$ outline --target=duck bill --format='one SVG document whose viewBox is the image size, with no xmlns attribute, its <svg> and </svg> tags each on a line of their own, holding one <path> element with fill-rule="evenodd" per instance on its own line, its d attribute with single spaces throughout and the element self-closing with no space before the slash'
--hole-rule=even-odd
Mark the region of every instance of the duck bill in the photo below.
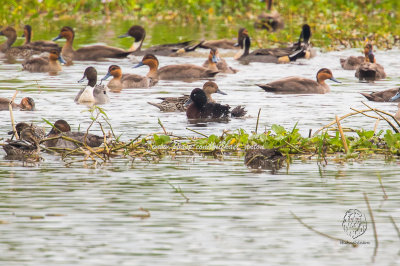
<svg viewBox="0 0 400 266">
<path fill-rule="evenodd" d="M 337 83 L 342 83 L 333 77 L 329 79 Z"/>
<path fill-rule="evenodd" d="M 82 83 L 83 82 L 87 79 L 86 75 L 84 75 L 82 79 L 78 80 L 78 83 Z"/>
<path fill-rule="evenodd" d="M 59 62 L 62 64 L 66 64 L 67 63 L 61 55 L 58 57 Z"/>
<path fill-rule="evenodd" d="M 400 98 L 400 91 L 398 91 L 394 97 L 393 95 L 392 99 L 391 97 L 389 101 L 392 102 Z"/>
<path fill-rule="evenodd" d="M 223 95 L 227 95 L 228 94 L 218 89 L 218 90 L 215 92 Z"/>
<path fill-rule="evenodd" d="M 59 35 L 53 39 L 51 40 L 54 41 L 55 41 L 62 38 L 62 37 L 63 36 Z"/>
<path fill-rule="evenodd" d="M 139 62 L 137 65 L 133 66 L 133 68 L 137 68 L 143 66 L 144 65 L 143 62 Z"/>
<path fill-rule="evenodd" d="M 186 108 L 188 106 L 193 102 L 192 99 L 189 99 L 184 105 Z"/>
<path fill-rule="evenodd" d="M 124 34 L 117 37 L 119 38 L 123 38 L 130 37 L 129 33 Z"/>
<path fill-rule="evenodd" d="M 102 81 L 106 80 L 111 76 L 110 72 L 109 72 L 100 80 Z"/>
<path fill-rule="evenodd" d="M 212 57 L 212 61 L 213 63 L 217 63 L 219 60 L 219 58 L 217 56 L 213 55 Z"/>
</svg>

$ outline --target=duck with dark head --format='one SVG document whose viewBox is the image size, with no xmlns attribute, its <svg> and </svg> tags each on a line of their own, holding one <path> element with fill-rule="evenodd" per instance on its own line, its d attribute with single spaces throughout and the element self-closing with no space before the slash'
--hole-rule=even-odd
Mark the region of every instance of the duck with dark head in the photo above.
<svg viewBox="0 0 400 266">
<path fill-rule="evenodd" d="M 169 65 L 159 68 L 159 62 L 157 58 L 152 54 L 148 54 L 143 57 L 140 63 L 133 67 L 136 68 L 145 65 L 149 66 L 150 70 L 146 76 L 155 80 L 175 80 L 192 81 L 197 79 L 210 78 L 215 76 L 220 71 L 211 70 L 204 67 L 191 64 Z"/>
<path fill-rule="evenodd" d="M 180 43 L 163 44 L 152 46 L 144 50 L 142 48 L 143 42 L 146 36 L 146 31 L 141 25 L 135 25 L 130 28 L 126 34 L 119 36 L 119 38 L 131 37 L 135 40 L 129 50 L 131 52 L 135 55 L 140 55 L 151 54 L 163 56 L 174 56 L 188 52 L 194 51 L 197 48 L 202 44 L 202 42 L 192 46 L 191 41 L 179 42 Z"/>
<path fill-rule="evenodd" d="M 107 46 L 103 45 L 94 45 L 82 47 L 77 50 L 73 50 L 73 43 L 75 36 L 74 30 L 70 27 L 64 26 L 61 30 L 59 35 L 52 40 L 54 41 L 62 38 L 66 38 L 66 42 L 62 49 L 62 54 L 69 64 L 74 60 L 97 60 L 105 58 L 123 58 L 132 53 L 120 48 Z"/>
<path fill-rule="evenodd" d="M 79 145 L 78 143 L 71 141 L 62 138 L 62 136 L 75 140 L 83 144 L 85 144 L 91 147 L 97 147 L 104 143 L 104 137 L 102 137 L 84 132 L 71 132 L 71 128 L 67 121 L 63 120 L 57 120 L 54 124 L 52 129 L 46 136 L 49 140 L 45 141 L 44 143 L 46 147 L 52 147 L 72 149 L 76 149 Z"/>
<path fill-rule="evenodd" d="M 76 96 L 74 101 L 80 104 L 93 105 L 97 105 L 109 103 L 108 88 L 104 85 L 97 85 L 97 70 L 93 67 L 87 67 L 81 80 L 78 81 L 78 83 L 85 82 L 83 81 L 88 80 L 88 83 L 86 87 L 82 88 Z"/>
<path fill-rule="evenodd" d="M 217 119 L 221 118 L 225 119 L 229 117 L 229 115 L 233 117 L 241 117 L 245 115 L 247 111 L 242 106 L 238 106 L 231 111 L 229 105 L 222 105 L 218 103 L 210 102 L 207 101 L 207 97 L 205 92 L 199 88 L 196 88 L 191 92 L 190 99 L 186 104 L 187 106 L 186 114 L 188 119 Z"/>
<path fill-rule="evenodd" d="M 185 103 L 190 99 L 190 95 L 183 95 L 185 96 L 175 97 L 158 97 L 163 101 L 160 103 L 154 103 L 148 102 L 148 104 L 155 106 L 161 110 L 159 111 L 166 112 L 174 112 L 178 111 L 182 112 L 187 110 L 186 109 Z M 217 93 L 221 94 L 226 95 L 226 93 L 220 90 L 218 86 L 215 82 L 211 81 L 207 81 L 203 86 L 203 91 L 205 92 L 207 99 L 208 102 L 215 102 L 213 98 L 212 99 L 212 94 Z"/>
<path fill-rule="evenodd" d="M 36 110 L 35 109 L 35 103 L 33 99 L 29 97 L 24 97 L 19 104 L 17 104 L 13 102 L 12 105 L 13 110 L 30 111 Z M 0 98 L 0 110 L 9 110 L 9 105 L 10 99 L 4 98 Z"/>
<path fill-rule="evenodd" d="M 48 72 L 53 75 L 62 70 L 61 65 L 60 63 L 64 64 L 66 63 L 62 56 L 61 57 L 60 49 L 51 49 L 49 53 L 49 55 L 48 59 L 41 57 L 33 57 L 26 60 L 22 63 L 23 69 L 32 72 Z"/>
<path fill-rule="evenodd" d="M 32 27 L 29 25 L 25 25 L 24 28 L 24 32 L 22 36 L 23 37 L 25 37 L 25 41 L 23 45 L 25 47 L 30 49 L 37 50 L 43 52 L 49 52 L 54 49 L 58 49 L 57 50 L 61 49 L 58 45 L 57 43 L 50 41 L 36 41 L 32 42 L 31 40 L 33 36 L 33 34 Z"/>
<path fill-rule="evenodd" d="M 341 83 L 333 77 L 332 71 L 326 68 L 321 68 L 317 73 L 316 77 L 316 81 L 310 79 L 299 77 L 288 77 L 284 78 L 265 84 L 255 84 L 268 92 L 282 93 L 287 94 L 299 94 L 297 93 L 305 94 L 309 93 L 320 94 L 328 93 L 330 91 L 330 87 L 325 83 L 325 80 L 329 79 L 335 82 Z"/>
<path fill-rule="evenodd" d="M 108 70 L 108 73 L 100 81 L 107 80 L 111 76 L 113 76 L 113 79 L 109 81 L 107 85 L 110 90 L 114 92 L 118 92 L 125 88 L 147 88 L 155 85 L 158 80 L 154 80 L 151 78 L 134 74 L 122 74 L 122 71 L 120 67 L 116 65 L 111 65 Z"/>
</svg>

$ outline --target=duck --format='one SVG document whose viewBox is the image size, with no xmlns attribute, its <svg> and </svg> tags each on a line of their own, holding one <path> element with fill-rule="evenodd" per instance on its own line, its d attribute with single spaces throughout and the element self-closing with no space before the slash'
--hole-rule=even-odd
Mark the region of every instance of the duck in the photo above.
<svg viewBox="0 0 400 266">
<path fill-rule="evenodd" d="M 96 105 L 109 103 L 109 98 L 106 86 L 104 85 L 97 85 L 97 70 L 93 67 L 87 67 L 84 72 L 84 76 L 77 82 L 79 83 L 84 82 L 87 78 L 88 82 L 86 87 L 81 89 L 76 96 L 74 101 L 81 104 L 90 104 L 90 105 L 94 104 Z"/>
<path fill-rule="evenodd" d="M 328 93 L 330 90 L 329 86 L 325 82 L 325 80 L 328 79 L 338 83 L 342 83 L 333 77 L 332 71 L 326 68 L 321 68 L 317 73 L 316 77 L 317 81 L 305 78 L 299 77 L 288 77 L 281 79 L 265 84 L 255 84 L 268 92 L 287 93 L 308 93 L 321 94 Z"/>
<path fill-rule="evenodd" d="M 244 160 L 245 165 L 249 168 L 256 169 L 267 169 L 275 171 L 281 168 L 283 164 L 288 158 L 282 154 L 276 147 L 272 149 L 247 149 Z"/>
<path fill-rule="evenodd" d="M 163 101 L 160 103 L 154 103 L 148 102 L 148 104 L 155 106 L 161 110 L 159 111 L 166 112 L 177 112 L 177 111 L 181 112 L 186 111 L 185 103 L 190 99 L 190 95 L 182 95 L 184 96 L 176 97 L 158 97 Z M 212 98 L 212 94 L 217 93 L 224 95 L 226 95 L 226 93 L 220 90 L 218 86 L 215 82 L 211 81 L 207 81 L 203 86 L 202 90 L 205 92 L 207 98 L 207 102 L 210 102 L 215 103 L 214 99 Z"/>
<path fill-rule="evenodd" d="M 208 119 L 206 118 L 215 119 L 222 118 L 224 119 L 229 117 L 230 114 L 233 117 L 240 117 L 244 116 L 247 112 L 243 107 L 239 105 L 230 112 L 230 106 L 212 102 L 208 102 L 206 94 L 201 88 L 196 88 L 192 90 L 190 95 L 190 99 L 185 105 L 189 107 L 187 107 L 186 114 L 188 119 Z"/>
<path fill-rule="evenodd" d="M 120 67 L 116 65 L 111 65 L 108 70 L 107 74 L 100 80 L 102 81 L 107 80 L 110 76 L 114 76 L 112 80 L 108 82 L 107 87 L 112 91 L 119 91 L 123 88 L 147 88 L 155 85 L 158 80 L 154 80 L 151 78 L 134 74 L 122 74 L 122 71 Z"/>
<path fill-rule="evenodd" d="M 271 0 L 265 1 L 267 0 L 263 0 L 261 1 L 266 2 L 268 13 L 264 12 L 260 14 L 254 24 L 254 27 L 260 29 L 265 29 L 272 32 L 275 32 L 279 30 L 284 28 L 284 23 L 283 19 L 277 11 L 271 11 L 273 1 Z"/>
<path fill-rule="evenodd" d="M 12 131 L 8 134 L 18 135 L 18 140 L 9 140 L 7 144 L 2 147 L 6 153 L 6 158 L 13 159 L 24 160 L 31 157 L 36 157 L 40 151 L 40 147 L 39 145 L 40 141 L 44 136 L 44 131 L 36 126 L 30 125 L 24 122 L 16 124 L 16 134 Z"/>
<path fill-rule="evenodd" d="M 208 58 L 203 64 L 203 67 L 207 68 L 211 70 L 218 71 L 221 73 L 232 74 L 234 74 L 238 72 L 238 70 L 233 68 L 229 66 L 225 60 L 219 56 L 219 50 L 215 48 L 211 48 L 210 51 Z"/>
<path fill-rule="evenodd" d="M 278 48 L 258 49 L 250 53 L 251 41 L 247 29 L 243 28 L 239 31 L 238 41 L 242 41 L 242 48 L 241 55 L 238 54 L 234 57 L 242 63 L 247 64 L 251 62 L 274 63 L 286 63 L 290 62 L 295 61 L 299 58 L 307 57 L 311 57 L 311 53 L 309 50 L 310 47 L 307 45 L 300 46 L 296 45 L 289 47 Z"/>
<path fill-rule="evenodd" d="M 78 148 L 78 144 L 73 142 L 66 139 L 61 138 L 61 136 L 64 136 L 80 142 L 86 144 L 91 147 L 98 147 L 104 143 L 104 138 L 93 134 L 86 134 L 86 132 L 71 132 L 71 128 L 68 122 L 64 120 L 60 119 L 55 122 L 51 131 L 46 135 L 46 139 L 43 144 L 47 147 L 65 148 L 70 149 L 74 149 Z"/>
<path fill-rule="evenodd" d="M 33 57 L 26 60 L 22 63 L 23 69 L 32 72 L 48 72 L 51 74 L 55 74 L 60 71 L 62 70 L 60 63 L 65 64 L 66 62 L 61 55 L 60 50 L 58 49 L 54 49 L 50 50 L 48 59 L 41 57 Z"/>
<path fill-rule="evenodd" d="M 71 64 L 72 60 L 76 60 L 80 61 L 85 60 L 97 60 L 105 58 L 123 58 L 128 56 L 131 52 L 120 48 L 107 46 L 103 45 L 92 45 L 83 47 L 76 50 L 73 49 L 73 43 L 75 35 L 74 30 L 70 27 L 64 26 L 61 30 L 59 35 L 52 40 L 55 41 L 62 38 L 66 38 L 66 42 L 62 49 L 62 54 L 65 59 Z"/>
<path fill-rule="evenodd" d="M 175 56 L 184 53 L 193 51 L 200 46 L 203 42 L 198 43 L 197 45 L 191 46 L 191 41 L 187 41 L 178 43 L 167 44 L 163 44 L 150 47 L 145 50 L 141 50 L 144 40 L 146 36 L 146 31 L 142 26 L 138 25 L 133 25 L 128 31 L 128 32 L 117 37 L 120 38 L 133 37 L 135 41 L 134 42 L 128 51 L 132 52 L 135 55 L 139 55 L 152 54 L 162 56 Z"/>
<path fill-rule="evenodd" d="M 213 49 L 239 49 L 239 46 L 236 45 L 236 41 L 232 40 L 224 39 L 220 39 L 218 40 L 209 40 L 202 42 L 203 43 L 199 46 L 202 48 L 209 49 L 215 48 Z"/>
<path fill-rule="evenodd" d="M 19 104 L 17 104 L 13 102 L 12 105 L 13 110 L 30 111 L 36 110 L 35 109 L 35 104 L 34 100 L 30 97 L 24 97 Z M 6 98 L 0 98 L 0 110 L 9 110 L 9 104 L 10 100 Z"/>
<path fill-rule="evenodd" d="M 0 53 L 4 53 L 7 57 L 18 58 L 28 58 L 32 56 L 37 54 L 41 54 L 43 52 L 36 50 L 32 49 L 28 46 L 12 46 L 16 40 L 17 38 L 17 34 L 14 28 L 10 26 L 9 26 L 4 29 L 5 30 L 0 31 L 0 35 L 7 37 L 7 41 L 1 44 L 0 45 Z"/>
<path fill-rule="evenodd" d="M 25 41 L 23 45 L 23 47 L 29 48 L 34 50 L 38 50 L 44 52 L 49 52 L 54 49 L 61 49 L 57 43 L 50 41 L 36 41 L 32 42 L 31 40 L 33 35 L 32 28 L 30 25 L 25 25 L 24 28 L 24 32 L 22 36 L 23 37 L 25 37 Z"/>
<path fill-rule="evenodd" d="M 366 44 L 364 48 L 364 56 L 351 56 L 345 59 L 341 58 L 340 61 L 340 63 L 343 69 L 348 70 L 355 70 L 364 62 L 372 62 L 372 64 L 374 60 L 374 56 L 372 52 L 372 45 L 370 44 Z M 369 60 L 371 59 L 372 61 Z"/>
<path fill-rule="evenodd" d="M 370 101 L 381 102 L 390 102 L 390 99 L 395 96 L 398 91 L 399 91 L 400 87 L 396 87 L 398 88 L 393 88 L 382 91 L 369 93 L 359 93 L 365 97 Z M 400 98 L 396 100 L 396 99 L 393 101 L 400 102 Z"/>
<path fill-rule="evenodd" d="M 9 48 L 13 45 L 17 38 L 17 34 L 14 28 L 10 26 L 7 27 L 1 31 L 0 30 L 0 35 L 4 36 L 8 39 L 4 43 L 0 44 L 0 52 L 5 53 L 6 53 Z"/>
<path fill-rule="evenodd" d="M 359 78 L 360 81 L 364 80 L 369 81 L 373 81 L 382 79 L 386 78 L 386 74 L 382 65 L 378 64 L 373 53 L 373 47 L 371 44 L 367 44 L 364 49 L 365 55 L 365 60 L 358 67 L 355 74 L 355 77 Z"/>
<path fill-rule="evenodd" d="M 211 70 L 204 67 L 191 64 L 169 65 L 159 68 L 159 62 L 156 56 L 152 54 L 146 54 L 143 58 L 138 64 L 133 67 L 136 68 L 145 65 L 149 66 L 150 69 L 147 75 L 147 77 L 157 80 L 192 80 L 213 77 L 220 72 L 218 71 Z"/>
</svg>

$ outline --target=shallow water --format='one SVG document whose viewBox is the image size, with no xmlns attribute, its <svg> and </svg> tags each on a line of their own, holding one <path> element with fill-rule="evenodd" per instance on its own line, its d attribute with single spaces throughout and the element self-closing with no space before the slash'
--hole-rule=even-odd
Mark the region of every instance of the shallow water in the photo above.
<svg viewBox="0 0 400 266">
<path fill-rule="evenodd" d="M 201 156 L 186 156 L 163 159 L 158 163 L 116 158 L 99 169 L 88 169 L 79 164 L 68 166 L 57 156 L 44 154 L 44 160 L 38 165 L 24 165 L 17 161 L 0 160 L 0 264 L 9 265 L 78 264 L 91 265 L 155 265 L 255 265 L 296 263 L 341 265 L 353 263 L 370 265 L 374 247 L 373 224 L 368 223 L 367 232 L 355 240 L 369 242 L 355 249 L 316 234 L 291 217 L 290 210 L 317 230 L 342 239 L 351 240 L 342 229 L 342 222 L 347 209 L 358 209 L 370 220 L 362 192 L 367 192 L 375 218 L 379 241 L 379 249 L 375 261 L 384 265 L 399 265 L 398 236 L 389 218 L 390 214 L 400 225 L 397 162 L 378 159 L 342 164 L 331 162 L 323 168 L 314 161 L 295 160 L 288 169 L 281 169 L 276 175 L 269 172 L 255 173 L 245 168 L 242 157 L 228 156 L 221 161 Z M 119 93 L 110 93 L 111 103 L 103 106 L 117 134 L 124 140 L 159 131 L 158 118 L 162 121 L 167 131 L 177 135 L 194 136 L 186 127 L 194 128 L 204 134 L 221 134 L 224 129 L 232 130 L 242 128 L 249 132 L 254 130 L 259 107 L 261 108 L 260 127 L 269 129 L 272 124 L 279 124 L 291 129 L 298 121 L 297 126 L 305 136 L 310 128 L 314 131 L 333 120 L 334 116 L 349 113 L 351 107 L 362 109 L 365 98 L 358 93 L 392 88 L 400 84 L 398 73 L 400 50 L 376 51 L 376 58 L 385 68 L 388 78 L 374 83 L 359 83 L 354 76 L 354 71 L 341 70 L 339 58 L 361 53 L 356 49 L 337 52 L 322 53 L 310 60 L 301 60 L 294 64 L 280 65 L 256 63 L 241 65 L 229 57 L 225 58 L 230 65 L 241 71 L 234 75 L 218 75 L 214 80 L 227 95 L 215 95 L 214 100 L 234 106 L 244 104 L 249 113 L 247 119 L 232 119 L 227 123 L 210 123 L 200 126 L 188 124 L 185 113 L 162 113 L 146 102 L 158 102 L 157 97 L 187 95 L 194 87 L 201 87 L 205 80 L 188 83 L 177 81 L 162 81 L 150 89 L 127 89 Z M 49 128 L 41 119 L 45 118 L 53 122 L 61 118 L 69 121 L 74 130 L 87 127 L 91 120 L 85 106 L 75 104 L 73 99 L 83 85 L 77 83 L 88 65 L 96 67 L 99 79 L 105 75 L 110 64 L 118 64 L 125 73 L 147 74 L 147 67 L 132 69 L 134 59 L 122 59 L 97 62 L 76 61 L 74 65 L 63 69 L 57 76 L 21 71 L 21 61 L 14 64 L 2 63 L 0 67 L 0 97 L 11 97 L 16 89 L 20 90 L 16 102 L 25 96 L 34 97 L 38 111 L 32 112 L 14 112 L 15 120 L 34 122 Z M 331 93 L 323 95 L 281 95 L 265 92 L 254 84 L 268 82 L 286 76 L 297 75 L 314 79 L 317 71 L 323 67 L 330 68 L 341 84 L 329 82 Z M 178 63 L 202 64 L 208 54 L 205 50 L 193 57 L 159 57 L 160 66 Z M 358 117 L 346 120 L 343 124 L 355 128 L 374 129 L 374 120 Z M 99 30 L 96 26 L 92 32 L 86 31 L 77 38 L 78 43 L 94 43 Z M 10 125 L 8 111 L 2 111 L 3 118 L 0 122 L 1 137 L 6 138 Z M 397 103 L 367 103 L 393 114 L 397 109 Z M 388 197 L 385 201 L 377 176 L 381 176 Z M 115 39 L 110 44 L 122 47 L 131 46 Z M 180 187 L 189 202 L 171 187 Z M 48 33 L 48 39 L 58 35 L 58 30 Z M 116 35 L 122 34 L 119 29 L 109 29 Z M 378 129 L 387 129 L 386 123 L 381 122 Z M 148 210 L 151 217 L 142 217 L 148 214 L 139 208 Z M 93 133 L 100 133 L 100 129 L 94 126 Z M 181 28 L 182 36 L 190 30 Z M 221 50 L 221 55 L 233 53 Z"/>
</svg>

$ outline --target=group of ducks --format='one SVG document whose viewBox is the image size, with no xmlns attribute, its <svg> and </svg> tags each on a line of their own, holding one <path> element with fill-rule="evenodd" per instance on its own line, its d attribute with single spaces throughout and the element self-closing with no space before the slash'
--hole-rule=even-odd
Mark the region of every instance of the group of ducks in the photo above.
<svg viewBox="0 0 400 266">
<path fill-rule="evenodd" d="M 205 79 L 215 77 L 218 73 L 235 74 L 238 70 L 230 67 L 224 59 L 220 57 L 218 49 L 241 49 L 233 58 L 244 64 L 253 62 L 272 63 L 286 63 L 294 61 L 300 58 L 312 58 L 316 53 L 310 44 L 311 30 L 309 25 L 304 24 L 298 41 L 286 47 L 280 48 L 256 49 L 250 53 L 251 41 L 248 31 L 244 28 L 239 29 L 238 33 L 237 42 L 225 39 L 221 40 L 202 41 L 197 43 L 185 42 L 157 45 L 142 51 L 142 47 L 146 34 L 144 28 L 138 25 L 133 26 L 120 38 L 131 37 L 135 40 L 129 50 L 102 45 L 93 45 L 74 50 L 73 45 L 75 34 L 74 30 L 67 26 L 63 27 L 57 37 L 53 41 L 63 38 L 67 41 L 61 49 L 56 42 L 42 41 L 31 42 L 32 28 L 27 24 L 24 29 L 25 44 L 16 47 L 12 46 L 17 37 L 16 31 L 10 26 L 3 29 L 0 34 L 7 37 L 7 41 L 0 45 L 0 51 L 7 56 L 27 58 L 22 64 L 24 70 L 35 72 L 48 72 L 53 75 L 61 70 L 61 64 L 70 65 L 77 60 L 96 60 L 104 58 L 123 58 L 130 55 L 143 56 L 142 60 L 133 68 L 148 66 L 149 70 L 146 76 L 131 74 L 123 74 L 121 68 L 117 65 L 111 65 L 99 84 L 97 84 L 97 70 L 93 67 L 87 67 L 80 82 L 87 80 L 87 86 L 81 89 L 75 98 L 75 102 L 85 104 L 104 104 L 109 102 L 108 91 L 118 92 L 126 88 L 146 88 L 154 86 L 161 80 L 188 80 Z M 185 112 L 188 119 L 214 119 L 245 116 L 246 110 L 240 105 L 230 111 L 230 106 L 217 103 L 212 99 L 212 93 L 224 94 L 213 81 L 205 82 L 202 89 L 198 88 L 192 90 L 191 94 L 178 97 L 169 97 L 161 98 L 161 103 L 149 103 L 164 112 L 180 111 Z M 317 72 L 316 81 L 299 77 L 288 77 L 265 84 L 256 84 L 267 92 L 284 93 L 326 93 L 331 90 L 324 80 L 330 80 L 341 83 L 334 78 L 330 69 L 322 68 Z M 361 58 L 353 57 L 340 61 L 344 69 L 356 69 L 356 75 L 361 79 L 374 80 L 386 77 L 382 66 L 376 63 L 371 44 L 366 44 L 364 51 L 365 56 Z M 209 49 L 208 57 L 202 66 L 190 64 L 170 65 L 159 67 L 159 61 L 156 55 L 167 56 L 177 56 L 195 51 L 198 47 Z M 20 139 L 16 142 L 10 142 L 6 152 L 14 150 L 11 146 L 15 144 L 20 148 L 28 145 L 32 151 L 38 149 L 39 142 L 43 139 L 44 134 L 32 133 L 36 130 L 34 126 L 24 125 L 22 129 L 17 129 L 15 133 Z M 33 99 L 26 97 L 18 104 L 13 103 L 12 107 L 24 110 L 34 110 L 35 106 Z M 58 120 L 50 133 L 55 134 L 67 134 L 71 128 Z M 58 137 L 55 141 L 45 141 L 46 145 L 51 145 L 67 147 Z M 9 99 L 0 99 L 0 110 L 8 109 Z M 366 97 L 373 100 L 378 99 L 378 93 Z M 101 83 L 111 77 L 107 86 Z M 78 140 L 84 142 L 90 139 L 87 135 L 84 140 Z M 390 99 L 394 100 L 400 97 L 400 92 L 397 96 Z M 47 57 L 43 57 L 43 52 L 49 53 Z"/>
</svg>

